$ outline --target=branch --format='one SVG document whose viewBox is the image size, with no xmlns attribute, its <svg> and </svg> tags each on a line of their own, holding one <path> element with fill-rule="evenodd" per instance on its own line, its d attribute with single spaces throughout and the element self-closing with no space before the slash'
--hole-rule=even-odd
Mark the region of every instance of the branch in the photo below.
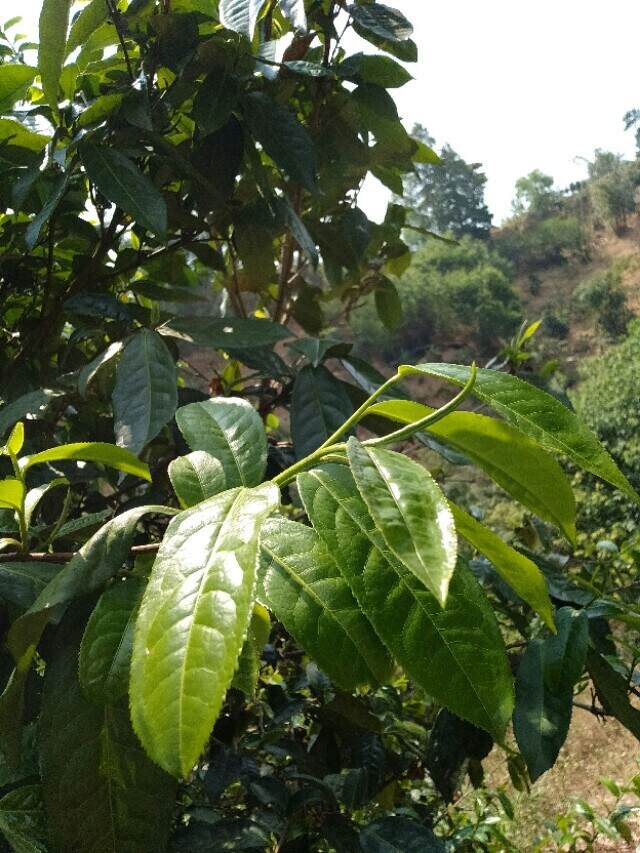
<svg viewBox="0 0 640 853">
<path fill-rule="evenodd" d="M 48 563 L 68 563 L 78 552 L 18 552 L 0 553 L 0 562 L 4 563 L 9 562 L 22 562 L 26 561 Z M 132 546 L 130 550 L 131 554 L 140 554 L 154 552 L 159 549 L 161 543 L 150 543 L 142 545 Z"/>
</svg>

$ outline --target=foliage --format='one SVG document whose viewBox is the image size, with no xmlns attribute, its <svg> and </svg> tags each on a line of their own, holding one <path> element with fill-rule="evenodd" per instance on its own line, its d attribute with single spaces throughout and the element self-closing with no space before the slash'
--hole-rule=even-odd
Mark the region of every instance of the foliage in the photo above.
<svg viewBox="0 0 640 853">
<path fill-rule="evenodd" d="M 539 218 L 526 216 L 509 222 L 494 235 L 492 242 L 496 250 L 519 270 L 530 273 L 573 260 L 587 260 L 589 252 L 587 235 L 581 222 L 574 216 L 553 215 Z"/>
<path fill-rule="evenodd" d="M 377 226 L 353 202 L 369 170 L 395 187 L 404 173 L 436 155 L 406 134 L 388 91 L 409 79 L 402 64 L 417 58 L 410 22 L 382 3 L 354 3 L 347 22 L 381 53 L 345 55 L 340 6 L 314 0 L 129 3 L 94 0 L 77 12 L 66 0 L 43 0 L 37 69 L 26 70 L 23 46 L 7 42 L 0 71 L 4 118 L 0 119 L 2 346 L 0 595 L 3 632 L 0 708 L 0 831 L 13 851 L 194 853 L 198 850 L 375 851 L 391 844 L 404 850 L 476 849 L 477 839 L 498 838 L 482 815 L 460 827 L 448 810 L 467 774 L 478 784 L 486 754 L 496 743 L 519 785 L 542 770 L 528 746 L 541 734 L 541 717 L 528 717 L 527 654 L 550 649 L 542 692 L 550 690 L 557 714 L 545 721 L 547 765 L 565 736 L 576 686 L 589 673 L 603 709 L 640 737 L 638 711 L 629 703 L 629 647 L 604 642 L 609 620 L 638 619 L 592 577 L 591 594 L 569 579 L 560 585 L 540 554 L 517 550 L 445 495 L 451 484 L 405 453 L 411 440 L 473 465 L 570 544 L 576 540 L 576 502 L 555 454 L 617 488 L 630 503 L 640 498 L 589 429 L 554 397 L 507 372 L 439 363 L 402 365 L 387 379 L 325 332 L 323 303 L 345 312 L 371 293 L 389 329 L 400 320 L 393 276 L 411 259 L 402 237 L 407 211 L 395 203 Z M 463 324 L 517 313 L 507 275 L 486 248 L 467 240 L 452 254 L 434 255 L 433 268 L 451 283 Z M 410 391 L 422 382 L 454 390 L 438 409 L 410 400 Z M 589 620 L 587 656 L 571 655 L 567 639 Z M 507 641 L 522 651 L 516 695 Z M 492 415 L 458 410 L 471 394 Z M 506 744 L 514 709 L 520 756 Z"/>
<path fill-rule="evenodd" d="M 571 297 L 574 302 L 579 314 L 590 318 L 597 317 L 597 325 L 604 333 L 612 338 L 623 336 L 633 315 L 627 305 L 626 295 L 621 285 L 621 274 L 614 268 L 601 275 L 598 275 L 578 286 Z"/>
<path fill-rule="evenodd" d="M 512 206 L 515 216 L 526 214 L 536 218 L 545 218 L 557 211 L 561 195 L 554 188 L 554 178 L 538 170 L 534 170 L 526 176 L 520 178 L 516 181 L 515 190 L 515 196 Z"/>
<path fill-rule="evenodd" d="M 415 171 L 404 178 L 404 197 L 411 212 L 411 223 L 442 235 L 450 233 L 455 237 L 469 236 L 482 239 L 489 235 L 492 217 L 483 198 L 487 178 L 480 170 L 482 164 L 465 162 L 450 146 L 445 144 L 440 154 L 440 162 L 436 164 L 424 163 L 417 164 Z M 421 124 L 413 127 L 413 135 L 431 148 L 435 146 L 435 141 Z"/>
<path fill-rule="evenodd" d="M 614 155 L 609 152 L 596 151 L 594 162 L 589 165 L 590 182 L 589 191 L 591 196 L 594 216 L 597 222 L 607 225 L 617 234 L 623 233 L 627 226 L 628 216 L 636 212 L 636 193 L 639 180 L 637 165 L 623 160 L 619 155 Z"/>
<path fill-rule="evenodd" d="M 483 242 L 465 236 L 457 246 L 429 240 L 416 249 L 410 266 L 400 279 L 397 286 L 405 320 L 392 340 L 385 334 L 370 305 L 354 312 L 351 326 L 368 353 L 381 352 L 389 359 L 404 354 L 419 355 L 436 342 L 440 345 L 462 335 L 471 349 L 484 354 L 492 351 L 500 339 L 513 333 L 521 319 L 518 298 L 513 288 L 509 265 Z"/>
</svg>

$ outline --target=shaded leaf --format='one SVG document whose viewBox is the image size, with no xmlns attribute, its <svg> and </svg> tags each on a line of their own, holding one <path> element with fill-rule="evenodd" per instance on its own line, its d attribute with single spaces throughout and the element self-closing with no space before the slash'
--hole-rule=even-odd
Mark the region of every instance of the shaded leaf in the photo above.
<svg viewBox="0 0 640 853">
<path fill-rule="evenodd" d="M 47 837 L 45 817 L 41 786 L 34 784 L 18 787 L 3 796 L 0 800 L 0 831 L 10 845 L 14 853 L 46 853 L 46 843 Z"/>
<path fill-rule="evenodd" d="M 296 456 L 300 460 L 318 448 L 353 412 L 352 404 L 342 384 L 323 366 L 315 367 L 307 364 L 297 375 L 293 389 L 291 413 L 291 430 Z"/>
<path fill-rule="evenodd" d="M 38 70 L 29 66 L 20 64 L 5 63 L 0 66 L 0 112 L 6 112 L 10 110 L 17 101 L 23 98 L 35 77 Z"/>
<path fill-rule="evenodd" d="M 175 318 L 158 330 L 161 334 L 180 338 L 197 345 L 219 349 L 260 347 L 274 344 L 281 340 L 292 337 L 291 333 L 281 325 L 265 320 L 251 318 L 247 319 L 227 318 L 208 318 L 191 317 L 187 318 Z"/>
<path fill-rule="evenodd" d="M 113 394 L 114 428 L 117 444 L 137 454 L 148 444 L 173 417 L 178 403 L 176 367 L 172 355 L 159 334 L 147 329 L 143 329 L 132 337 L 126 345 L 118 364 Z"/>
<path fill-rule="evenodd" d="M 107 20 L 108 12 L 108 8 L 106 0 L 91 0 L 81 11 L 74 20 L 71 26 L 65 49 L 65 54 L 67 55 L 77 48 L 83 46 L 87 40 L 102 23 Z"/>
<path fill-rule="evenodd" d="M 0 553 L 0 598 L 16 605 L 24 610 L 30 608 L 39 595 L 59 570 L 60 567 L 54 564 L 42 562 L 2 562 L 2 557 Z"/>
<path fill-rule="evenodd" d="M 592 680 L 598 697 L 605 711 L 614 715 L 621 724 L 640 741 L 640 710 L 633 706 L 629 700 L 627 680 L 611 666 L 604 656 L 590 648 L 587 657 L 587 668 Z"/>
<path fill-rule="evenodd" d="M 444 853 L 446 848 L 443 841 L 436 836 L 432 830 L 408 818 L 400 816 L 389 816 L 369 824 L 363 828 L 360 834 L 360 845 L 363 853 Z"/>
</svg>

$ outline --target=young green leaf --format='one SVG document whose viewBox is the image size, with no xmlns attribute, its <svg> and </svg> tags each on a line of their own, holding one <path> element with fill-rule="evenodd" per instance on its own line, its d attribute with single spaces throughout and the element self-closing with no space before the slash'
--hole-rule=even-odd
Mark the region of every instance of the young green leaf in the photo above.
<svg viewBox="0 0 640 853">
<path fill-rule="evenodd" d="M 161 336 L 153 331 L 144 328 L 133 336 L 126 345 L 118 364 L 113 394 L 114 428 L 117 444 L 139 454 L 146 445 L 157 436 L 161 429 L 173 418 L 178 403 L 176 367 L 174 360 Z"/>
<path fill-rule="evenodd" d="M 106 198 L 129 214 L 141 225 L 160 237 L 165 234 L 167 225 L 167 210 L 164 198 L 148 176 L 144 173 L 126 156 L 115 149 L 97 145 L 91 142 L 84 142 L 80 149 L 81 159 L 89 178 Z"/>
<path fill-rule="evenodd" d="M 428 434 L 463 454 L 487 473 L 508 493 L 542 519 L 557 524 L 571 542 L 575 542 L 575 523 L 576 509 L 574 495 L 558 463 L 538 447 L 535 442 L 508 423 L 476 413 L 455 411 L 428 428 Z M 385 401 L 373 404 L 367 414 L 383 416 L 404 424 L 413 423 L 434 412 L 433 408 L 411 401 Z"/>
<path fill-rule="evenodd" d="M 40 724 L 40 748 L 42 781 L 50 839 L 60 853 L 92 853 L 115 851 L 122 853 L 157 853 L 165 848 L 174 808 L 175 782 L 146 756 L 132 730 L 126 701 L 95 705 L 83 696 L 78 679 L 78 636 L 71 637 L 67 618 L 59 630 L 54 654 L 47 663 Z M 79 633 L 75 624 L 73 635 Z"/>
<path fill-rule="evenodd" d="M 509 374 L 489 369 L 478 369 L 472 393 L 500 414 L 510 423 L 538 443 L 543 449 L 564 454 L 579 466 L 615 486 L 635 500 L 640 502 L 640 497 L 589 428 L 580 421 L 575 414 L 549 394 Z M 400 375 L 421 374 L 443 379 L 462 387 L 469 381 L 471 368 L 459 365 L 433 363 L 414 366 L 404 365 L 399 368 Z"/>
<path fill-rule="evenodd" d="M 205 451 L 217 459 L 221 464 L 225 475 L 227 488 L 238 486 L 256 486 L 262 481 L 266 469 L 267 451 L 266 433 L 259 414 L 245 399 L 229 397 L 225 398 L 216 398 L 201 402 L 189 404 L 176 411 L 176 422 L 189 447 L 195 451 Z"/>
<path fill-rule="evenodd" d="M 22 457 L 19 462 L 23 473 L 35 465 L 52 462 L 73 460 L 98 463 L 144 479 L 150 482 L 151 478 L 148 466 L 129 451 L 124 448 L 102 442 L 83 442 L 71 444 L 62 445 L 34 454 Z"/>
<path fill-rule="evenodd" d="M 22 422 L 18 422 L 13 428 L 3 449 L 6 453 L 13 456 L 17 456 L 20 452 L 24 444 L 24 425 Z"/>
<path fill-rule="evenodd" d="M 58 98 L 59 82 L 65 55 L 65 48 L 72 0 L 43 0 L 39 21 L 38 69 L 40 74 L 45 100 L 55 115 L 58 111 Z"/>
<path fill-rule="evenodd" d="M 533 562 L 506 543 L 499 537 L 455 504 L 450 504 L 457 531 L 490 561 L 500 576 L 543 620 L 550 630 L 554 631 L 553 610 L 543 574 Z"/>
<path fill-rule="evenodd" d="M 279 492 L 273 484 L 268 483 L 253 489 L 231 489 L 179 514 L 169 525 L 156 559 L 136 624 L 130 683 L 131 712 L 135 729 L 149 755 L 163 768 L 178 778 L 187 776 L 205 746 L 233 676 L 249 623 L 253 600 L 260 531 L 263 522 L 279 505 Z"/>
<path fill-rule="evenodd" d="M 294 384 L 291 411 L 291 430 L 296 456 L 300 460 L 322 445 L 326 439 L 338 429 L 353 412 L 353 406 L 342 384 L 323 366 L 314 367 L 309 364 L 301 369 Z"/>
<path fill-rule="evenodd" d="M 588 646 L 588 620 L 585 611 L 576 611 L 567 607 L 557 612 L 557 635 L 546 640 L 531 640 L 521 660 L 516 681 L 516 704 L 513 721 L 516 739 L 533 781 L 553 766 L 568 733 L 572 712 L 573 688 L 583 672 Z"/>
<path fill-rule="evenodd" d="M 261 537 L 261 563 L 259 573 L 260 590 L 265 602 L 285 627 L 336 684 L 346 690 L 354 690 L 358 685 L 383 683 L 389 679 L 392 671 L 392 660 L 359 607 L 330 552 L 314 530 L 307 526 L 280 518 L 273 518 L 265 524 Z"/>
<path fill-rule="evenodd" d="M 385 449 L 367 448 L 352 437 L 347 444 L 349 464 L 359 491 L 388 547 L 407 569 L 415 575 L 443 606 L 446 602 L 448 586 L 457 561 L 457 542 L 453 517 L 444 495 L 425 468 L 407 457 Z"/>
<path fill-rule="evenodd" d="M 227 489 L 226 477 L 222 463 L 215 457 L 205 451 L 194 451 L 184 456 L 174 460 L 169 464 L 168 472 L 172 485 L 181 504 L 185 508 L 193 506 Z"/>
<path fill-rule="evenodd" d="M 102 594 L 87 623 L 81 642 L 78 671 L 81 688 L 86 697 L 97 704 L 116 702 L 127 697 L 129 674 L 135 620 L 145 585 L 141 578 L 133 576 L 116 582 Z"/>
<path fill-rule="evenodd" d="M 83 46 L 90 36 L 106 21 L 108 14 L 108 6 L 106 0 L 92 0 L 85 6 L 84 6 L 73 22 L 71 26 L 65 49 L 65 55 L 69 55 L 75 49 Z"/>
<path fill-rule="evenodd" d="M 513 707 L 513 687 L 504 645 L 492 608 L 469 570 L 459 564 L 450 583 L 446 607 L 442 608 L 433 595 L 388 550 L 359 493 L 351 473 L 344 466 L 328 465 L 323 468 L 299 475 L 297 482 L 305 508 L 317 532 L 327 546 L 352 590 L 363 612 L 371 622 L 376 632 L 408 675 L 429 694 L 459 716 L 488 731 L 496 740 L 501 741 Z"/>
<path fill-rule="evenodd" d="M 0 66 L 0 112 L 5 113 L 9 111 L 17 101 L 23 98 L 34 79 L 38 70 L 27 65 L 6 63 Z"/>
<path fill-rule="evenodd" d="M 7 508 L 16 510 L 20 510 L 23 504 L 25 493 L 24 483 L 18 479 L 12 478 L 8 478 L 0 481 L 0 508 Z"/>
</svg>

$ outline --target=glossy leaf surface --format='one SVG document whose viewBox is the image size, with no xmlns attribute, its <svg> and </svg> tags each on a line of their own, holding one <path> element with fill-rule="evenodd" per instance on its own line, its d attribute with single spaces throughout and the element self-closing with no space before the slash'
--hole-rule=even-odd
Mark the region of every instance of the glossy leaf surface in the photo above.
<svg viewBox="0 0 640 853">
<path fill-rule="evenodd" d="M 20 459 L 20 466 L 25 471 L 37 464 L 72 460 L 98 463 L 133 475 L 149 481 L 151 478 L 148 466 L 129 451 L 124 448 L 101 442 L 83 442 L 58 446 Z"/>
<path fill-rule="evenodd" d="M 226 480 L 226 487 L 258 485 L 262 481 L 266 467 L 267 449 L 266 434 L 260 417 L 254 408 L 245 399 L 229 397 L 225 398 L 216 398 L 182 407 L 176 413 L 176 422 L 189 447 L 194 451 L 205 451 L 217 459 L 222 466 Z"/>
<path fill-rule="evenodd" d="M 510 374 L 488 369 L 478 369 L 476 380 L 472 393 L 496 411 L 515 427 L 538 443 L 545 450 L 564 454 L 582 468 L 609 482 L 636 500 L 640 499 L 607 452 L 590 429 L 581 422 L 575 414 L 552 396 Z M 401 374 L 421 374 L 446 380 L 462 387 L 470 379 L 471 369 L 463 365 L 431 363 L 414 366 L 404 365 L 399 368 Z"/>
<path fill-rule="evenodd" d="M 309 526 L 275 517 L 264 525 L 261 541 L 260 589 L 265 602 L 287 629 L 333 681 L 345 690 L 352 690 L 359 685 L 383 683 L 391 676 L 392 661 L 354 597 L 331 554 L 316 532 Z"/>
<path fill-rule="evenodd" d="M 340 570 L 377 633 L 403 668 L 424 690 L 459 716 L 490 732 L 496 740 L 501 740 L 513 706 L 513 689 L 503 641 L 492 609 L 471 573 L 460 564 L 451 579 L 446 607 L 442 607 L 420 581 L 390 554 L 372 519 L 349 471 L 342 466 L 332 465 L 298 476 L 298 484 L 305 507 L 316 530 L 338 562 Z"/>
<path fill-rule="evenodd" d="M 359 491 L 388 548 L 432 593 L 440 603 L 444 605 L 450 580 L 456 565 L 457 555 L 457 541 L 453 516 L 444 495 L 426 469 L 414 461 L 395 452 L 376 448 L 367 448 L 352 437 L 347 446 L 349 464 Z"/>
<path fill-rule="evenodd" d="M 176 777 L 187 777 L 206 744 L 232 678 L 247 631 L 252 608 L 261 527 L 265 519 L 278 506 L 279 492 L 272 483 L 253 489 L 232 489 L 180 514 L 170 523 L 155 561 L 136 625 L 130 687 L 131 708 L 134 727 L 146 750 L 160 766 Z"/>
<path fill-rule="evenodd" d="M 215 457 L 205 451 L 198 450 L 173 460 L 169 465 L 168 472 L 172 485 L 181 504 L 184 508 L 193 506 L 227 489 L 225 472 L 222 463 Z"/>
</svg>

